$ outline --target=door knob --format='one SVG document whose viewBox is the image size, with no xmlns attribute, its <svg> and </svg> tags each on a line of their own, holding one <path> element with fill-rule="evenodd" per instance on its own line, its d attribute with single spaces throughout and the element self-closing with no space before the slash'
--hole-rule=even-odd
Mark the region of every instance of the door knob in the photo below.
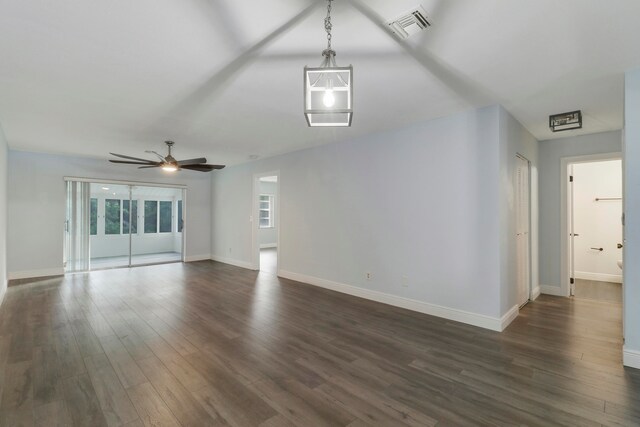
<svg viewBox="0 0 640 427">
<path fill-rule="evenodd" d="M 604 249 L 602 247 L 598 248 L 596 247 L 592 247 L 589 249 L 600 251 L 602 252 Z"/>
</svg>

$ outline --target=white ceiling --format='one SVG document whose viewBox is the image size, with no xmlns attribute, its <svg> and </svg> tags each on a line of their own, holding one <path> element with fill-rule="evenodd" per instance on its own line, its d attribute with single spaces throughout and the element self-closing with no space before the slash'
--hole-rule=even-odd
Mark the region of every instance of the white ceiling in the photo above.
<svg viewBox="0 0 640 427">
<path fill-rule="evenodd" d="M 144 150 L 165 151 L 163 140 L 176 140 L 175 155 L 178 159 L 205 155 L 211 163 L 231 164 L 249 161 L 249 155 L 269 156 L 330 142 L 340 141 L 446 115 L 472 107 L 501 103 L 540 140 L 622 128 L 623 71 L 640 66 L 640 24 L 640 1 L 634 0 L 365 0 L 335 0 L 333 7 L 333 43 L 339 65 L 354 64 L 355 111 L 352 128 L 307 128 L 302 112 L 302 70 L 305 65 L 318 66 L 326 42 L 323 25 L 326 2 L 319 0 L 224 1 L 220 0 L 159 0 L 80 2 L 73 0 L 0 0 L 0 121 L 12 149 L 107 158 L 110 151 L 146 158 Z M 430 29 L 402 42 L 391 37 L 380 24 L 422 3 L 433 25 Z M 582 108 L 584 116 L 584 130 L 553 134 L 548 130 L 548 115 Z"/>
</svg>

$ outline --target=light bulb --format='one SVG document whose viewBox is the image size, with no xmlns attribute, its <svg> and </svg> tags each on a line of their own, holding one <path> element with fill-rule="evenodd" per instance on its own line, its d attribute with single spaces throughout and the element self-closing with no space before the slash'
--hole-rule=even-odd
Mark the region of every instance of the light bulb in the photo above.
<svg viewBox="0 0 640 427">
<path fill-rule="evenodd" d="M 162 168 L 164 171 L 173 172 L 177 171 L 177 167 L 175 165 L 167 164 L 168 165 L 164 165 Z"/>
<path fill-rule="evenodd" d="M 335 97 L 332 89 L 326 89 L 323 98 L 323 103 L 325 107 L 332 108 L 335 103 Z"/>
</svg>

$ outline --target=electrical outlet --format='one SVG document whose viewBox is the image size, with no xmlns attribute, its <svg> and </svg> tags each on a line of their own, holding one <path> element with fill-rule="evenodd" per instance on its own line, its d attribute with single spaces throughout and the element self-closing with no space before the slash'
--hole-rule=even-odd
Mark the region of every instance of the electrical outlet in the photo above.
<svg viewBox="0 0 640 427">
<path fill-rule="evenodd" d="M 402 278 L 402 287 L 408 288 L 409 286 L 409 279 L 408 277 L 403 275 Z"/>
<path fill-rule="evenodd" d="M 365 276 L 367 280 L 371 280 L 372 279 L 372 275 L 371 272 L 367 272 L 366 271 Z"/>
</svg>

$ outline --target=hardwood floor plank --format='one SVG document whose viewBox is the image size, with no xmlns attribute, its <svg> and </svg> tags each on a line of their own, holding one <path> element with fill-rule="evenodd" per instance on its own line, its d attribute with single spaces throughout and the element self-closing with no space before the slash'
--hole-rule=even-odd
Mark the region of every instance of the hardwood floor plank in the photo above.
<svg viewBox="0 0 640 427">
<path fill-rule="evenodd" d="M 85 372 L 85 367 L 83 359 L 76 342 L 71 327 L 67 325 L 58 329 L 54 333 L 55 348 L 58 356 L 60 376 L 63 379 L 81 374 Z"/>
<path fill-rule="evenodd" d="M 53 401 L 39 406 L 35 408 L 34 415 L 35 420 L 34 424 L 37 426 L 48 427 L 65 427 L 71 425 L 72 421 L 69 415 L 65 404 L 63 400 Z"/>
<path fill-rule="evenodd" d="M 294 380 L 287 380 L 277 383 L 270 380 L 264 380 L 251 385 L 263 400 L 294 424 L 301 425 L 326 426 L 347 425 L 357 418 L 332 402 L 328 402 L 317 393 Z"/>
<path fill-rule="evenodd" d="M 100 342 L 104 350 L 106 355 L 122 384 L 126 388 L 147 382 L 147 379 L 139 367 L 127 351 L 117 336 L 113 335 L 100 338 Z"/>
<path fill-rule="evenodd" d="M 33 394 L 35 405 L 40 405 L 56 401 L 60 401 L 63 398 L 59 364 L 57 352 L 55 346 L 51 345 L 45 345 L 34 348 L 33 369 Z"/>
<path fill-rule="evenodd" d="M 65 379 L 64 384 L 65 403 L 73 426 L 108 426 L 101 409 L 99 402 L 92 385 L 89 377 L 86 373 Z"/>
<path fill-rule="evenodd" d="M 213 422 L 213 419 L 194 398 L 166 368 L 158 358 L 154 357 L 150 357 L 139 361 L 140 366 L 144 373 L 149 379 L 151 383 L 181 425 L 186 426 L 199 426 L 206 425 Z"/>
<path fill-rule="evenodd" d="M 85 319 L 78 319 L 70 322 L 72 330 L 76 340 L 79 349 L 82 356 L 85 357 L 104 353 L 99 341 L 89 324 Z"/>
<path fill-rule="evenodd" d="M 161 426 L 178 426 L 180 425 L 162 399 L 154 388 L 150 383 L 143 383 L 128 389 L 127 392 L 137 411 L 140 419 L 144 426 L 150 427 Z"/>
<path fill-rule="evenodd" d="M 127 394 L 117 376 L 108 359 L 104 354 L 100 354 L 85 359 L 85 364 L 94 389 L 102 410 L 102 412 L 109 426 L 118 426 L 123 425 L 138 419 L 137 413 Z"/>
<path fill-rule="evenodd" d="M 9 410 L 14 410 L 18 411 L 26 408 L 30 410 L 33 406 L 33 370 L 31 361 L 23 361 L 25 362 L 11 363 L 6 364 L 4 370 L 4 384 L 0 408 L 2 411 Z"/>
</svg>

